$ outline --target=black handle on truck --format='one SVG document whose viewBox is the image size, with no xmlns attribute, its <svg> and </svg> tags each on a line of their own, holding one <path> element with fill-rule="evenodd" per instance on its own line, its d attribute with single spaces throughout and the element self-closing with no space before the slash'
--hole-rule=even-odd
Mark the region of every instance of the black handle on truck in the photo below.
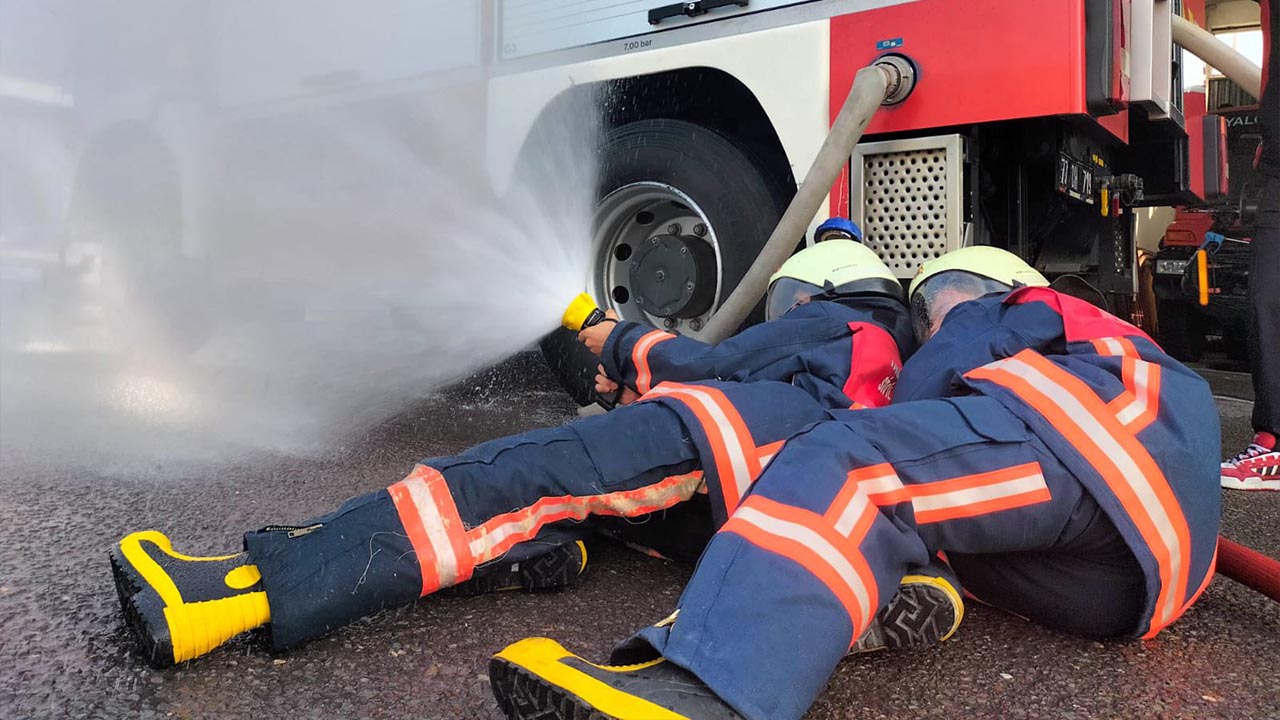
<svg viewBox="0 0 1280 720">
<path fill-rule="evenodd" d="M 735 5 L 739 7 L 744 7 L 748 6 L 748 0 L 692 0 L 688 2 L 677 3 L 653 9 L 648 12 L 648 22 L 652 25 L 659 25 L 663 20 L 679 16 L 696 17 L 718 8 L 731 5 Z"/>
</svg>

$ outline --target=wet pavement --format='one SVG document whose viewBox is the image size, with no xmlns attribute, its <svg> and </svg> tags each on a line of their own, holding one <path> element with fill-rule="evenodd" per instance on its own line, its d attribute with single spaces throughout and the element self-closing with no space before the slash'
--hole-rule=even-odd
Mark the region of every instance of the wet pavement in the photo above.
<svg viewBox="0 0 1280 720">
<path fill-rule="evenodd" d="M 485 675 L 489 654 L 530 634 L 551 636 L 590 658 L 604 658 L 613 642 L 670 612 L 691 567 L 654 560 L 603 541 L 593 544 L 589 572 L 573 590 L 535 595 L 503 594 L 467 599 L 430 598 L 357 624 L 287 655 L 273 656 L 251 638 L 166 672 L 149 670 L 135 654 L 120 618 L 106 558 L 108 545 L 129 531 L 153 527 L 168 532 L 184 553 L 207 554 L 237 549 L 239 532 L 271 523 L 293 522 L 329 510 L 348 496 L 380 488 L 402 477 L 416 458 L 447 453 L 491 437 L 567 421 L 573 416 L 566 397 L 542 385 L 510 392 L 452 393 L 426 401 L 321 459 L 269 457 L 218 468 L 157 467 L 140 478 L 7 458 L 0 474 L 0 718 L 498 718 Z M 843 663 L 808 717 L 816 719 L 944 717 L 1010 718 L 1280 718 L 1280 605 L 1219 576 L 1188 615 L 1151 643 L 1098 643 L 1058 635 L 989 609 L 971 607 L 954 641 L 921 652 L 858 657 Z M 1225 493 L 1224 535 L 1280 557 L 1280 494 Z M 1248 438 L 1249 388 L 1244 375 L 1206 371 L 1220 396 L 1225 448 L 1238 449 Z"/>
</svg>

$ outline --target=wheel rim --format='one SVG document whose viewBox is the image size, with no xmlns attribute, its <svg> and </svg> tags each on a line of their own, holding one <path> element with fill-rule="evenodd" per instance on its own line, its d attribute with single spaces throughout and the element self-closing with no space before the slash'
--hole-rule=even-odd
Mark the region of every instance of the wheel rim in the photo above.
<svg viewBox="0 0 1280 720">
<path fill-rule="evenodd" d="M 698 338 L 720 301 L 723 282 L 723 266 L 716 231 L 696 202 L 679 189 L 663 183 L 644 181 L 619 187 L 598 202 L 593 225 L 594 262 L 590 286 L 596 299 L 614 310 L 624 319 L 642 322 Z"/>
</svg>

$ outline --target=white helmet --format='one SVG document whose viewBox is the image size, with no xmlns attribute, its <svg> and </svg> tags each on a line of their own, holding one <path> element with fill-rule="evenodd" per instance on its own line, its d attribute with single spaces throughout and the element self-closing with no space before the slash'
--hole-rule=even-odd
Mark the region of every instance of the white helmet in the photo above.
<svg viewBox="0 0 1280 720">
<path fill-rule="evenodd" d="M 1049 282 L 1037 271 L 1016 255 L 992 246 L 971 246 L 958 249 L 923 263 L 919 268 L 909 287 L 909 292 L 914 328 L 919 342 L 924 342 L 935 330 L 947 313 L 957 304 L 989 294 L 1008 292 L 1019 286 L 1048 286 Z"/>
<path fill-rule="evenodd" d="M 834 297 L 857 295 L 880 295 L 904 301 L 902 286 L 895 276 L 873 251 L 858 242 L 842 239 L 832 239 L 813 245 L 790 257 L 771 278 L 766 305 L 766 320 L 777 319 L 797 305 L 819 295 Z"/>
</svg>

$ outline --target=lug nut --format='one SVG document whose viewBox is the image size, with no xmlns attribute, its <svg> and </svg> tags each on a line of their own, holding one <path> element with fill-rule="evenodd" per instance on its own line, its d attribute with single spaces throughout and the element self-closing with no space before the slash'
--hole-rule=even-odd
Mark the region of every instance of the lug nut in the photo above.
<svg viewBox="0 0 1280 720">
<path fill-rule="evenodd" d="M 639 306 L 643 307 L 644 304 L 644 300 L 642 296 L 637 296 L 635 299 L 635 303 Z"/>
<path fill-rule="evenodd" d="M 670 235 L 679 235 L 681 231 L 681 226 L 677 223 L 671 223 L 667 228 L 667 233 Z"/>
<path fill-rule="evenodd" d="M 690 327 L 694 332 L 699 331 L 703 328 L 703 323 L 701 319 L 696 318 L 690 321 Z"/>
<path fill-rule="evenodd" d="M 698 237 L 704 237 L 707 233 L 707 229 L 706 225 L 702 223 L 699 223 L 694 226 L 693 231 L 694 235 Z"/>
<path fill-rule="evenodd" d="M 655 236 L 650 239 L 651 244 L 656 246 L 659 242 L 658 238 Z"/>
<path fill-rule="evenodd" d="M 694 289 L 695 285 L 692 281 L 688 281 L 686 284 L 686 289 L 690 291 Z"/>
<path fill-rule="evenodd" d="M 688 252 L 687 246 L 682 245 L 679 251 L 681 255 L 686 255 Z"/>
<path fill-rule="evenodd" d="M 663 322 L 664 328 L 669 330 L 673 328 L 676 324 L 674 319 L 670 318 L 666 318 Z"/>
</svg>

